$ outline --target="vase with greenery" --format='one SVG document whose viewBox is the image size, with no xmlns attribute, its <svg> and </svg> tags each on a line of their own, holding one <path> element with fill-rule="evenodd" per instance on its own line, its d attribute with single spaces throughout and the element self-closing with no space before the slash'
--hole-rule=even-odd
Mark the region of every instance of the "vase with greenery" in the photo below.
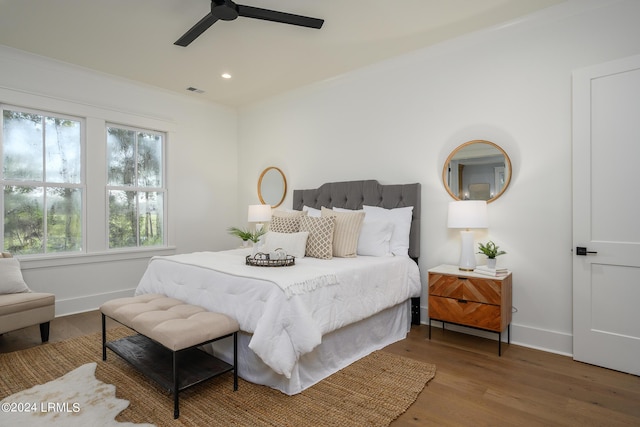
<svg viewBox="0 0 640 427">
<path fill-rule="evenodd" d="M 496 257 L 507 253 L 499 249 L 499 247 L 493 241 L 489 241 L 485 244 L 479 242 L 479 250 L 478 254 L 483 254 L 488 257 L 487 266 L 491 268 L 495 268 L 496 262 Z"/>
<path fill-rule="evenodd" d="M 230 234 L 238 237 L 242 240 L 245 245 L 250 241 L 254 243 L 254 244 L 258 242 L 261 236 L 262 236 L 267 232 L 264 229 L 252 231 L 252 230 L 238 228 L 236 227 L 231 227 L 227 230 Z"/>
</svg>

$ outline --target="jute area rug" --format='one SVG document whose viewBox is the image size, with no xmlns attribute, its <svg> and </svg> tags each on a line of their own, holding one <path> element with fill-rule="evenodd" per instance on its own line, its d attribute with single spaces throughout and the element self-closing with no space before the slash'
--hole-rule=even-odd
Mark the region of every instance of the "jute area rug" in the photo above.
<svg viewBox="0 0 640 427">
<path fill-rule="evenodd" d="M 47 344 L 12 353 L 0 354 L 0 399 L 34 386 L 52 381 L 87 363 L 97 362 L 95 377 L 102 382 L 115 385 L 117 398 L 129 400 L 130 404 L 115 419 L 120 422 L 149 423 L 162 426 L 387 426 L 411 405 L 425 386 L 435 375 L 436 366 L 380 351 L 371 354 L 297 395 L 289 396 L 268 387 L 253 384 L 240 379 L 238 391 L 233 392 L 232 375 L 226 374 L 186 390 L 180 393 L 180 418 L 173 420 L 173 396 L 139 373 L 126 362 L 109 350 L 106 363 L 101 360 L 101 334 L 97 333 L 56 343 Z M 109 330 L 109 340 L 132 334 L 126 327 Z M 97 419 L 94 425 L 102 425 Z"/>
</svg>

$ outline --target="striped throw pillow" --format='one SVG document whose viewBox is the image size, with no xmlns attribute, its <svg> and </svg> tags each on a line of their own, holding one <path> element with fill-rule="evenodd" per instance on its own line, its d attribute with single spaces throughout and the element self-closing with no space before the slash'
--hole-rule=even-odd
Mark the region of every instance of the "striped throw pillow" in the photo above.
<svg viewBox="0 0 640 427">
<path fill-rule="evenodd" d="M 335 227 L 332 246 L 333 257 L 357 257 L 358 240 L 365 215 L 364 211 L 352 212 L 342 212 L 336 211 L 323 207 L 321 213 L 322 217 L 331 217 L 335 218 Z"/>
</svg>

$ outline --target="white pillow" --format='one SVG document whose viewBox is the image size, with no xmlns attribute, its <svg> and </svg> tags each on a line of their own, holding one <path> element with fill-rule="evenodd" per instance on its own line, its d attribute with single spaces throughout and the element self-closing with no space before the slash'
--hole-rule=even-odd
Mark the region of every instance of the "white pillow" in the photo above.
<svg viewBox="0 0 640 427">
<path fill-rule="evenodd" d="M 303 211 L 307 213 L 309 217 L 321 217 L 321 210 L 306 206 L 305 204 L 303 207 Z"/>
<path fill-rule="evenodd" d="M 0 294 L 7 294 L 28 292 L 30 291 L 23 279 L 19 262 L 16 258 L 0 258 Z"/>
<path fill-rule="evenodd" d="M 364 256 L 384 256 L 391 255 L 390 242 L 394 227 L 392 221 L 371 219 L 365 212 L 365 216 L 358 240 L 357 254 Z M 334 207 L 333 209 L 338 212 L 363 212 L 363 210 L 352 210 Z"/>
<path fill-rule="evenodd" d="M 261 249 L 264 253 L 269 253 L 278 249 L 282 249 L 289 255 L 291 255 L 297 258 L 301 258 L 305 256 L 306 245 L 309 232 L 284 233 L 272 232 L 271 231 L 265 234 L 264 239 L 265 243 Z"/>
<path fill-rule="evenodd" d="M 358 242 L 358 255 L 369 256 L 386 256 L 391 254 L 390 243 L 394 228 L 393 222 L 382 220 L 372 220 L 366 221 L 366 214 L 364 220 Z"/>
<path fill-rule="evenodd" d="M 391 209 L 385 209 L 380 207 L 368 206 L 364 205 L 363 209 L 370 220 L 384 220 L 392 222 L 394 226 L 390 242 L 390 249 L 393 254 L 397 256 L 404 256 L 408 257 L 409 245 L 409 238 L 411 226 L 413 206 L 407 207 Z"/>
</svg>

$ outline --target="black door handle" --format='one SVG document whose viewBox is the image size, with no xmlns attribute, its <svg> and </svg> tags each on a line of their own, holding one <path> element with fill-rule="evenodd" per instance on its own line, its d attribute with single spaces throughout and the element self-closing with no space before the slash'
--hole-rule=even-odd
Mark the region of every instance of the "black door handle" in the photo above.
<svg viewBox="0 0 640 427">
<path fill-rule="evenodd" d="M 586 247 L 576 247 L 576 254 L 581 256 L 585 256 L 588 254 L 597 254 L 597 251 L 588 251 Z"/>
</svg>

